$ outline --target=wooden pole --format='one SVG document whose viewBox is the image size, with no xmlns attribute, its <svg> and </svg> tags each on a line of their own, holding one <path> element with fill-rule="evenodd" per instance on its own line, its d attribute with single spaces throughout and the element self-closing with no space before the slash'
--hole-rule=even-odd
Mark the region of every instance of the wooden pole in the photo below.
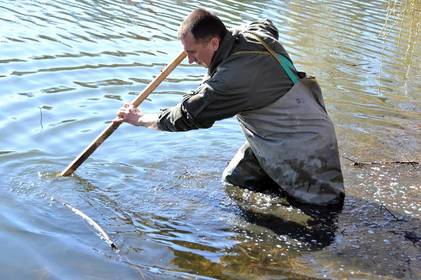
<svg viewBox="0 0 421 280">
<path fill-rule="evenodd" d="M 78 156 L 61 172 L 61 176 L 68 176 L 74 173 L 79 166 L 110 136 L 116 129 L 120 126 L 121 122 L 112 122 L 106 128 L 82 153 Z M 171 63 L 167 65 L 165 69 L 154 79 L 147 86 L 131 103 L 133 106 L 138 107 L 147 97 L 182 61 L 186 57 L 186 53 L 183 51 L 178 54 L 178 55 Z"/>
</svg>

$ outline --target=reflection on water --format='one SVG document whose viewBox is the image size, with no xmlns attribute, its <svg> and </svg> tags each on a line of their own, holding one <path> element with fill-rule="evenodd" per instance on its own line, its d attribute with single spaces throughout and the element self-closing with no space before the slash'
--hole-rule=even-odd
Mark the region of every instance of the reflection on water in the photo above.
<svg viewBox="0 0 421 280">
<path fill-rule="evenodd" d="M 124 100 L 131 100 L 179 53 L 180 45 L 176 38 L 178 24 L 188 12 L 204 3 L 197 1 L 94 1 L 86 0 L 58 1 L 0 1 L 0 83 L 3 97 L 0 108 L 0 237 L 5 240 L 0 259 L 0 278 L 45 279 L 113 278 L 128 279 L 280 279 L 349 278 L 362 279 L 395 278 L 416 279 L 421 277 L 420 233 L 421 205 L 420 166 L 393 163 L 397 161 L 421 162 L 421 78 L 421 4 L 418 0 L 334 1 L 241 1 L 219 0 L 206 3 L 207 7 L 217 12 L 230 27 L 261 18 L 270 18 L 279 29 L 281 40 L 299 69 L 316 76 L 323 90 L 328 110 L 336 126 L 347 190 L 347 197 L 342 211 L 326 213 L 289 204 L 277 196 L 224 187 L 220 181 L 221 172 L 244 140 L 234 119 L 219 122 L 210 130 L 170 134 L 122 125 L 79 169 L 75 177 L 65 178 L 55 176 L 104 129 Z M 179 101 L 181 95 L 197 87 L 205 70 L 185 62 L 178 67 L 141 106 L 147 112 L 156 112 Z M 88 224 L 58 201 L 65 202 L 83 211 L 105 230 L 120 249 L 120 253 L 113 252 Z M 388 162 L 353 167 L 353 162 Z M 26 259 L 24 270 L 18 260 Z"/>
<path fill-rule="evenodd" d="M 277 194 L 265 194 L 241 189 L 230 185 L 227 189 L 228 194 L 238 205 L 244 218 L 250 223 L 257 226 L 266 228 L 281 236 L 287 236 L 293 240 L 297 240 L 301 242 L 305 245 L 307 250 L 318 250 L 330 245 L 334 241 L 337 228 L 337 216 L 342 210 L 342 205 L 335 207 L 335 209 L 328 209 L 324 207 L 320 207 L 310 206 L 290 201 L 285 197 L 281 197 Z"/>
<path fill-rule="evenodd" d="M 398 38 L 398 42 L 397 46 L 403 51 L 400 57 L 402 61 L 402 64 L 406 66 L 406 71 L 404 72 L 405 82 L 404 87 L 409 79 L 411 71 L 417 69 L 412 69 L 416 60 L 414 54 L 417 48 L 417 43 L 419 46 L 419 32 L 421 32 L 421 15 L 416 0 L 404 1 L 400 3 L 396 1 L 389 1 L 387 8 L 387 14 L 385 18 L 385 22 L 382 33 L 380 35 L 386 42 L 394 30 L 395 25 L 398 25 L 397 32 Z M 399 21 L 394 20 L 398 17 Z"/>
</svg>

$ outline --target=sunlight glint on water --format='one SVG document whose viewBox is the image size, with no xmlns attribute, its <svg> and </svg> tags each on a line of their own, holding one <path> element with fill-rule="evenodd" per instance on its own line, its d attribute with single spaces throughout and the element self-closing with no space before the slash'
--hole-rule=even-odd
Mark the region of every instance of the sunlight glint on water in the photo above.
<svg viewBox="0 0 421 280">
<path fill-rule="evenodd" d="M 123 125 L 81 166 L 74 177 L 64 178 L 56 175 L 104 129 L 124 100 L 130 101 L 179 53 L 181 46 L 177 39 L 178 23 L 193 9 L 204 3 L 199 1 L 0 1 L 0 83 L 2 91 L 0 109 L 0 236 L 4 243 L 0 259 L 0 277 L 6 279 L 84 279 L 88 278 L 149 279 L 209 279 L 255 279 L 323 277 L 332 278 L 373 278 L 387 276 L 402 278 L 419 273 L 416 262 L 402 264 L 399 258 L 390 263 L 375 258 L 387 249 L 388 242 L 397 249 L 390 254 L 405 255 L 410 242 L 399 234 L 388 236 L 369 223 L 375 223 L 404 228 L 394 220 L 381 220 L 401 217 L 409 221 L 408 230 L 420 229 L 421 205 L 420 167 L 381 165 L 358 169 L 351 162 L 393 161 L 420 161 L 421 78 L 421 6 L 417 0 L 335 1 L 210 1 L 207 8 L 217 12 L 230 27 L 269 17 L 280 30 L 280 39 L 299 69 L 316 76 L 322 87 L 328 110 L 336 126 L 348 195 L 343 213 L 314 225 L 314 217 L 288 206 L 283 199 L 223 186 L 220 180 L 222 171 L 244 139 L 234 119 L 220 121 L 212 129 L 182 133 L 163 133 Z M 184 61 L 141 107 L 147 112 L 157 112 L 161 108 L 173 105 L 198 85 L 205 70 Z M 115 253 L 84 220 L 73 213 L 59 201 L 67 203 L 81 210 L 95 220 L 116 242 L 121 252 Z M 285 220 L 267 218 L 270 213 Z M 19 260 L 25 260 L 24 270 Z"/>
</svg>

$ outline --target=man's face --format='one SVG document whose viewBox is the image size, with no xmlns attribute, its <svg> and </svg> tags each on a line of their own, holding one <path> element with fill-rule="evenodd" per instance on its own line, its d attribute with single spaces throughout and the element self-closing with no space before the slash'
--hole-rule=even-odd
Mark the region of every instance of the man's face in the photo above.
<svg viewBox="0 0 421 280">
<path fill-rule="evenodd" d="M 208 68 L 212 60 L 214 54 L 219 46 L 219 38 L 214 37 L 209 40 L 205 41 L 196 40 L 191 32 L 189 32 L 180 39 L 184 47 L 184 49 L 188 56 L 189 64 L 196 63 L 205 67 Z"/>
</svg>

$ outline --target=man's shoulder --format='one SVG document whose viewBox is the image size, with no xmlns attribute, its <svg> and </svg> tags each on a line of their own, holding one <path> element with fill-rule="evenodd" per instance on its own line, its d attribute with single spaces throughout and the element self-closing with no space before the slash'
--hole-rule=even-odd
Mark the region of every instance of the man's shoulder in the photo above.
<svg viewBox="0 0 421 280">
<path fill-rule="evenodd" d="M 252 22 L 239 28 L 234 31 L 240 39 L 239 38 L 240 43 L 238 44 L 237 51 L 252 50 L 260 50 L 266 52 L 265 47 L 259 43 L 255 36 L 257 35 L 261 39 L 265 42 L 277 53 L 282 54 L 288 56 L 288 55 L 281 42 L 279 42 L 279 31 L 269 18 L 264 20 L 261 20 Z"/>
<path fill-rule="evenodd" d="M 272 65 L 271 62 L 273 58 L 266 52 L 262 50 L 252 51 L 245 50 L 243 51 L 238 51 L 232 54 L 225 60 L 217 66 L 216 71 L 208 81 L 212 86 L 216 84 L 225 89 L 242 88 L 249 88 L 256 78 L 260 76 L 264 68 L 270 67 L 274 67 L 274 71 L 276 71 L 277 67 Z"/>
<path fill-rule="evenodd" d="M 263 20 L 257 20 L 241 26 L 235 29 L 234 32 L 245 34 L 245 33 L 250 32 L 256 33 L 263 37 L 270 37 L 275 40 L 278 40 L 279 36 L 279 34 L 278 30 L 275 25 L 274 25 L 270 19 L 265 19 Z"/>
</svg>

